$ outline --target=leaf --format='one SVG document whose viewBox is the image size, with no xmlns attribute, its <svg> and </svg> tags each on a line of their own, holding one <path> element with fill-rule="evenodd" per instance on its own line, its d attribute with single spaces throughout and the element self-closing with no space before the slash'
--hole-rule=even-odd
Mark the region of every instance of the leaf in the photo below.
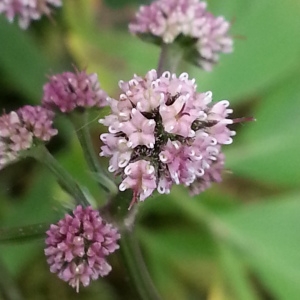
<svg viewBox="0 0 300 300">
<path fill-rule="evenodd" d="M 28 225 L 42 222 L 53 221 L 55 213 L 52 208 L 53 203 L 52 200 L 52 190 L 54 179 L 47 173 L 40 170 L 39 177 L 35 184 L 32 186 L 30 191 L 16 207 L 14 212 L 6 216 L 1 225 L 3 227 L 9 228 L 9 226 L 14 227 Z M 37 241 L 33 241 L 29 243 L 19 243 L 17 246 L 16 243 L 1 245 L 0 250 L 1 257 L 8 269 L 13 274 L 17 274 L 26 264 L 28 260 L 33 258 L 38 251 L 43 251 L 41 246 L 42 242 L 39 240 Z"/>
<path fill-rule="evenodd" d="M 214 255 L 214 246 L 209 235 L 204 231 L 195 230 L 195 228 L 189 228 L 165 229 L 165 231 L 162 227 L 159 231 L 153 232 L 149 230 L 144 229 L 140 231 L 139 235 L 141 240 L 147 245 L 147 248 L 151 243 L 151 248 L 155 249 L 156 255 L 161 256 L 167 261 L 176 261 L 184 259 L 189 259 L 194 260 L 195 258 L 206 257 L 204 258 L 210 257 Z"/>
<path fill-rule="evenodd" d="M 219 251 L 220 249 L 219 259 L 222 270 L 224 280 L 231 289 L 236 296 L 235 299 L 252 300 L 258 299 L 258 298 L 254 290 L 254 286 L 251 285 L 249 276 L 246 267 L 244 263 L 229 246 L 224 243 L 219 243 Z"/>
<path fill-rule="evenodd" d="M 300 169 L 297 164 L 300 148 L 300 139 L 296 138 L 299 134 L 300 119 L 298 116 L 300 109 L 300 88 L 298 79 L 300 75 L 298 72 L 284 80 L 275 88 L 268 92 L 263 96 L 255 115 L 257 122 L 245 125 L 242 132 L 242 140 L 239 145 L 226 151 L 227 166 L 232 170 L 234 174 L 245 176 L 271 184 L 278 184 L 284 186 L 298 186 L 300 182 Z"/>
<path fill-rule="evenodd" d="M 215 100 L 230 99 L 232 102 L 246 100 L 249 95 L 256 95 L 263 90 L 267 86 L 279 82 L 282 77 L 299 68 L 300 37 L 299 26 L 300 28 L 299 5 L 293 0 L 282 1 L 280 0 L 268 1 L 254 0 L 249 2 L 236 0 L 219 2 L 221 1 L 212 1 L 213 10 L 218 14 L 225 15 L 228 20 L 236 19 L 234 20 L 230 34 L 244 37 L 241 39 L 234 38 L 234 53 L 221 56 L 219 63 L 211 73 L 203 72 L 195 68 L 191 72 L 196 78 L 201 91 L 213 90 Z"/>
<path fill-rule="evenodd" d="M 158 62 L 159 52 L 159 48 L 153 45 L 145 43 L 133 36 L 127 30 L 119 30 L 115 28 L 98 28 L 95 11 L 91 10 L 92 6 L 88 6 L 86 1 L 80 0 L 79 5 L 70 0 L 65 11 L 65 19 L 71 32 L 67 38 L 67 42 L 70 52 L 82 67 L 88 67 L 89 71 L 95 72 L 99 75 L 99 79 L 103 88 L 109 93 L 115 92 L 119 80 L 129 80 L 135 73 L 143 75 L 148 71 L 156 67 Z M 77 22 L 80 17 L 81 23 Z"/>
<path fill-rule="evenodd" d="M 299 234 L 300 228 L 300 218 L 299 220 L 300 209 L 299 194 L 282 197 L 280 199 L 270 199 L 268 203 L 261 203 L 243 208 L 219 217 L 227 228 L 232 234 L 230 238 L 232 242 L 239 246 L 239 252 L 242 252 L 244 258 L 262 281 L 278 299 L 289 299 L 287 300 L 299 299 L 300 291 L 300 254 L 299 250 L 300 244 L 300 238 Z"/>
<path fill-rule="evenodd" d="M 207 261 L 212 259 L 214 252 L 208 236 L 196 230 L 191 230 L 180 228 L 176 230 L 167 230 L 161 229 L 155 232 L 144 229 L 139 229 L 139 238 L 147 252 L 148 264 L 154 276 L 156 283 L 164 296 L 163 299 L 188 299 L 191 292 L 191 286 L 199 291 L 203 292 L 203 286 L 207 286 L 211 278 L 214 274 L 214 270 L 211 267 L 212 263 Z"/>
<path fill-rule="evenodd" d="M 229 212 L 221 212 L 217 213 L 207 208 L 204 203 L 200 204 L 195 201 L 187 201 L 183 202 L 184 194 L 178 189 L 177 193 L 173 194 L 174 198 L 174 204 L 181 208 L 183 214 L 189 215 L 191 222 L 192 220 L 202 228 L 203 224 L 207 226 L 215 237 L 222 242 L 230 245 L 236 254 L 246 262 L 269 290 L 280 299 L 297 300 L 300 294 L 300 254 L 299 250 L 300 244 L 300 221 L 299 217 L 300 213 L 300 207 L 299 194 L 285 195 L 277 198 L 265 199 L 267 202 L 263 202 L 241 208 L 236 208 Z"/>
<path fill-rule="evenodd" d="M 5 73 L 9 78 L 13 88 L 28 99 L 29 99 L 30 103 L 37 103 L 42 94 L 42 86 L 45 82 L 46 74 L 50 69 L 50 65 L 46 58 L 41 52 L 37 45 L 32 38 L 15 24 L 13 25 L 8 23 L 4 18 L 0 18 L 0 43 L 1 47 L 0 64 Z"/>
</svg>

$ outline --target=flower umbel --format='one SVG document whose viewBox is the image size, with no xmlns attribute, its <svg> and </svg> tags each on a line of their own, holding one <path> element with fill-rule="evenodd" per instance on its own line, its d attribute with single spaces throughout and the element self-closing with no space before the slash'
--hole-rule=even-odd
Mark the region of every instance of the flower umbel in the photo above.
<svg viewBox="0 0 300 300">
<path fill-rule="evenodd" d="M 0 5 L 0 14 L 2 13 L 6 15 L 7 19 L 11 22 L 13 21 L 15 17 L 18 17 L 19 25 L 22 29 L 26 29 L 29 25 L 32 20 L 36 20 L 40 19 L 44 15 L 51 15 L 51 6 L 58 7 L 62 5 L 61 0 L 1 0 Z"/>
<path fill-rule="evenodd" d="M 180 42 L 188 51 L 186 58 L 206 70 L 211 70 L 213 66 L 219 59 L 219 54 L 232 52 L 233 40 L 228 34 L 228 30 L 231 25 L 222 17 L 215 17 L 206 10 L 206 3 L 198 0 L 156 0 L 148 6 L 142 6 L 129 26 L 131 32 L 138 35 L 142 38 L 149 39 L 158 44 L 164 43 L 169 44 L 175 42 Z"/>
<path fill-rule="evenodd" d="M 108 126 L 109 132 L 100 136 L 104 144 L 100 155 L 111 157 L 109 171 L 122 176 L 122 182 L 119 187 L 120 190 L 132 189 L 134 193 L 134 199 L 144 200 L 156 189 L 162 194 L 169 193 L 173 184 L 182 184 L 189 187 L 192 194 L 198 194 L 210 186 L 211 182 L 220 181 L 225 157 L 221 151 L 222 144 L 231 144 L 234 133 L 226 126 L 234 122 L 227 117 L 233 110 L 228 108 L 229 102 L 225 100 L 212 104 L 212 92 L 197 93 L 195 79 L 189 79 L 187 73 L 182 73 L 179 77 L 166 71 L 159 78 L 155 70 L 150 70 L 144 78 L 136 75 L 128 82 L 121 81 L 119 85 L 123 92 L 118 100 L 108 99 L 113 113 L 98 122 Z"/>
<path fill-rule="evenodd" d="M 111 225 L 105 222 L 100 216 L 98 211 L 88 207 L 84 208 L 77 206 L 72 215 L 66 214 L 65 218 L 61 220 L 55 225 L 51 225 L 47 233 L 45 254 L 50 267 L 50 271 L 58 274 L 59 278 L 67 282 L 79 292 L 79 285 L 88 286 L 91 279 L 95 280 L 106 275 L 111 271 L 111 267 L 106 260 L 107 256 L 119 248 L 117 241 L 120 237 L 119 231 Z"/>
<path fill-rule="evenodd" d="M 81 109 L 93 107 L 102 107 L 108 104 L 106 100 L 107 95 L 100 87 L 97 74 L 93 73 L 88 75 L 85 71 L 77 71 L 76 73 L 68 72 L 51 76 L 49 82 L 44 85 L 44 94 L 42 102 L 44 106 L 50 109 L 56 109 L 64 113 L 68 113 L 76 109 Z"/>
<path fill-rule="evenodd" d="M 53 136 L 57 134 L 57 130 L 52 127 L 54 113 L 40 106 L 29 106 L 27 105 L 15 111 L 5 114 L 0 117 L 0 169 L 6 165 L 18 159 L 22 152 L 22 151 L 27 150 L 39 143 L 49 141 Z"/>
</svg>

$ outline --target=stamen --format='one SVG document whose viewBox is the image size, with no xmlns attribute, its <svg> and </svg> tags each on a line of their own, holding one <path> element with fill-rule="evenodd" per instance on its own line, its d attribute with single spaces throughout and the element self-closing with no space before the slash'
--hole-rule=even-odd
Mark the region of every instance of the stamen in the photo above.
<svg viewBox="0 0 300 300">
<path fill-rule="evenodd" d="M 240 118 L 232 119 L 233 123 L 237 123 L 248 122 L 256 121 L 257 120 L 253 117 L 242 117 Z"/>
</svg>

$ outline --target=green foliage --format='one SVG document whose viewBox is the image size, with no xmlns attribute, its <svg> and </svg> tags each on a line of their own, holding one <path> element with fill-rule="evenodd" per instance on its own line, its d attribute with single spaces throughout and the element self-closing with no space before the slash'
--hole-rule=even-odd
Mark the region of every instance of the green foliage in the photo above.
<svg viewBox="0 0 300 300">
<path fill-rule="evenodd" d="M 1 18 L 0 21 L 0 38 L 1 52 L 0 59 L 1 69 L 8 78 L 14 89 L 28 100 L 29 103 L 36 103 L 41 95 L 40 88 L 45 81 L 45 75 L 50 68 L 50 64 L 48 63 L 46 58 L 39 48 L 35 41 L 28 35 L 24 35 L 17 26 L 13 26 L 7 23 L 7 21 Z M 34 69 L 32 67 L 34 63 Z"/>
<path fill-rule="evenodd" d="M 298 300 L 300 293 L 300 217 L 299 185 L 300 181 L 299 155 L 300 151 L 299 127 L 300 97 L 299 73 L 300 33 L 299 3 L 295 0 L 251 1 L 223 1 L 211 0 L 208 5 L 216 14 L 224 14 L 227 19 L 232 19 L 232 33 L 236 36 L 234 53 L 223 55 L 218 66 L 209 74 L 189 65 L 183 65 L 196 79 L 199 91 L 213 90 L 215 100 L 230 99 L 234 110 L 245 115 L 253 115 L 258 121 L 236 126 L 237 138 L 232 145 L 226 147 L 226 168 L 232 171 L 223 183 L 192 199 L 182 188 L 175 188 L 169 196 L 156 196 L 141 203 L 137 232 L 152 276 L 164 299 L 254 300 L 263 299 Z M 73 64 L 98 73 L 102 87 L 113 96 L 118 94 L 117 81 L 129 79 L 133 73 L 143 74 L 151 68 L 156 68 L 159 49 L 130 36 L 123 24 L 129 21 L 128 7 L 138 6 L 140 1 L 104 1 L 102 5 L 111 6 L 110 14 L 101 10 L 100 1 L 66 0 L 55 25 L 46 20 L 37 31 L 38 23 L 25 32 L 0 17 L 0 43 L 1 47 L 0 64 L 1 104 L 15 101 L 10 95 L 12 91 L 20 97 L 22 103 L 38 103 L 47 74 L 62 62 L 71 70 Z M 61 214 L 60 206 L 67 197 L 59 188 L 52 176 L 36 167 L 20 177 L 22 165 L 18 164 L 12 168 L 1 170 L 0 219 L 2 227 L 28 225 L 32 223 L 47 222 L 58 219 Z M 42 241 L 24 242 L 20 245 L 14 243 L 1 245 L 0 258 L 18 283 L 26 271 L 26 286 L 19 284 L 22 292 L 32 299 L 43 299 L 39 291 L 55 289 L 57 282 L 55 276 L 47 272 L 43 260 L 39 258 L 43 251 Z M 94 183 L 90 183 L 90 175 L 73 132 L 64 133 L 64 139 L 60 145 L 53 145 L 54 150 L 63 149 L 58 156 L 63 165 L 85 186 L 89 189 L 93 198 L 101 204 L 105 202 L 104 195 L 100 195 Z M 96 299 L 96 292 L 101 294 L 102 299 L 124 299 L 118 289 L 122 290 L 124 270 L 116 261 L 114 268 L 119 271 L 108 279 L 92 284 L 92 295 L 83 293 L 79 299 Z M 63 299 L 75 299 L 68 286 L 61 285 L 58 290 Z M 62 33 L 59 37 L 43 35 L 54 26 Z M 96 151 L 100 145 L 98 138 L 99 125 L 95 125 L 94 141 Z M 47 57 L 52 50 L 59 53 L 59 58 Z M 114 21 L 122 15 L 127 16 L 121 23 Z M 23 182 L 14 188 L 17 179 Z M 58 51 L 56 43 L 63 43 Z M 38 281 L 40 273 L 44 282 Z M 51 294 L 48 299 L 57 299 Z"/>
</svg>

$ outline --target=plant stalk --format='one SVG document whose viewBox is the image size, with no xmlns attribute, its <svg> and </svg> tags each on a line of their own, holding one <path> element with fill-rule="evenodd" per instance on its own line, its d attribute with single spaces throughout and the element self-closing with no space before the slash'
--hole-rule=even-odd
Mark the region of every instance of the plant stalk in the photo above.
<svg viewBox="0 0 300 300">
<path fill-rule="evenodd" d="M 106 171 L 102 167 L 99 162 L 98 157 L 95 153 L 92 142 L 89 130 L 88 123 L 88 113 L 89 112 L 85 111 L 81 113 L 76 113 L 76 112 L 71 115 L 71 120 L 76 131 L 77 136 L 83 151 L 85 159 L 92 173 L 96 175 L 96 179 L 102 189 L 111 194 L 116 194 L 118 191 L 116 184 L 110 179 Z"/>
<path fill-rule="evenodd" d="M 184 49 L 175 43 L 171 44 L 167 44 L 163 43 L 161 47 L 161 51 L 158 64 L 157 70 L 158 76 L 162 76 L 163 72 L 168 71 L 172 73 L 176 73 L 176 71 L 183 57 L 184 53 Z"/>
<path fill-rule="evenodd" d="M 37 223 L 39 224 L 34 224 L 30 225 L 15 227 L 4 228 L 0 228 L 0 242 L 2 243 L 21 242 L 28 241 L 36 239 L 44 238 L 45 234 L 46 231 L 50 228 L 50 224 L 48 223 Z"/>
<path fill-rule="evenodd" d="M 161 299 L 155 287 L 149 274 L 142 255 L 138 242 L 136 238 L 132 229 L 127 227 L 121 232 L 120 249 L 126 269 L 127 269 L 131 280 L 139 295 L 142 300 L 157 300 Z"/>
<path fill-rule="evenodd" d="M 81 189 L 79 185 L 75 180 L 69 173 L 68 171 L 63 168 L 60 164 L 51 154 L 44 145 L 40 145 L 32 149 L 31 149 L 27 156 L 29 156 L 35 159 L 46 166 L 50 171 L 54 174 L 63 190 L 64 190 L 73 197 L 77 205 L 81 205 L 86 206 L 90 205 L 86 197 Z"/>
</svg>

